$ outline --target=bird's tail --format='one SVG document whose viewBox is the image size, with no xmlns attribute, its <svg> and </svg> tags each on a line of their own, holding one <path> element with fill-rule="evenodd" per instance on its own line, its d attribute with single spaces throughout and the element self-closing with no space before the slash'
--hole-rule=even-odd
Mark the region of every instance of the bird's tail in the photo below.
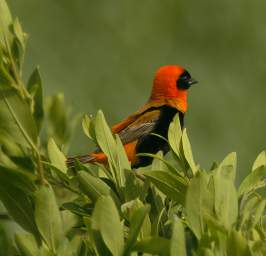
<svg viewBox="0 0 266 256">
<path fill-rule="evenodd" d="M 67 158 L 66 163 L 68 167 L 72 167 L 74 166 L 76 161 L 78 161 L 84 164 L 86 163 L 90 163 L 95 161 L 97 158 L 94 156 L 87 154 L 85 155 L 70 157 Z"/>
</svg>

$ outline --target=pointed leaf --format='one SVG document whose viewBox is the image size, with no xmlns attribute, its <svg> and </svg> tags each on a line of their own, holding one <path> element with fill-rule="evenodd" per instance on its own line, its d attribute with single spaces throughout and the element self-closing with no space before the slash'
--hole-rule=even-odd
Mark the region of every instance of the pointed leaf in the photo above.
<svg viewBox="0 0 266 256">
<path fill-rule="evenodd" d="M 106 196 L 110 195 L 116 201 L 114 202 L 118 202 L 118 200 L 115 194 L 109 186 L 99 178 L 97 178 L 89 174 L 84 171 L 80 171 L 78 175 L 78 180 L 82 191 L 94 202 L 95 202 L 102 196 Z"/>
<path fill-rule="evenodd" d="M 38 130 L 39 131 L 40 131 L 43 121 L 44 116 L 43 101 L 42 83 L 40 74 L 39 69 L 40 68 L 36 68 L 31 75 L 28 82 L 28 90 L 32 97 L 33 102 L 32 103 L 32 110 L 33 114 Z"/>
<path fill-rule="evenodd" d="M 251 172 L 242 182 L 239 188 L 238 192 L 238 196 L 240 196 L 246 193 L 248 193 L 252 191 L 254 191 L 258 188 L 260 188 L 263 183 L 263 176 L 264 178 L 266 174 L 266 170 L 265 166 L 261 166 Z M 265 185 L 266 187 L 266 184 L 264 184 Z"/>
<path fill-rule="evenodd" d="M 63 228 L 61 216 L 58 207 L 54 193 L 51 187 L 42 185 L 40 189 L 35 192 L 35 218 L 39 231 L 44 239 L 45 239 L 46 243 L 53 252 L 56 252 L 56 250 L 63 238 Z"/>
<path fill-rule="evenodd" d="M 265 168 L 266 164 L 266 151 L 262 151 L 258 156 L 254 162 L 253 166 L 252 167 L 252 171 L 256 170 L 259 167 L 264 166 Z"/>
<path fill-rule="evenodd" d="M 130 224 L 130 228 L 128 237 L 127 242 L 125 246 L 124 253 L 124 255 L 126 255 L 130 252 L 134 245 L 137 240 L 138 236 L 146 216 L 148 213 L 150 209 L 150 207 L 148 206 L 144 206 L 134 211 L 134 212 L 131 218 Z"/>
<path fill-rule="evenodd" d="M 66 162 L 66 158 L 62 152 L 60 151 L 55 142 L 51 137 L 48 142 L 48 155 L 50 160 L 53 165 L 64 173 L 66 174 L 67 170 Z"/>
<path fill-rule="evenodd" d="M 187 188 L 187 183 L 185 179 L 171 173 L 164 171 L 156 171 L 144 170 L 140 172 L 150 179 L 152 183 L 154 183 L 157 188 L 170 198 L 176 201 L 181 204 L 183 204 L 185 199 L 185 196 Z"/>
<path fill-rule="evenodd" d="M 193 156 L 191 147 L 187 134 L 186 129 L 184 129 L 182 136 L 182 146 L 184 153 L 185 158 L 189 165 L 194 175 L 196 174 L 197 170 L 197 168 L 195 164 Z"/>
<path fill-rule="evenodd" d="M 170 146 L 174 153 L 180 158 L 181 153 L 180 152 L 180 145 L 182 134 L 181 126 L 180 125 L 179 114 L 176 114 L 176 115 L 171 123 L 169 127 L 168 134 L 168 138 Z"/>
<path fill-rule="evenodd" d="M 21 255 L 30 256 L 34 256 L 38 255 L 38 246 L 35 240 L 34 236 L 31 235 L 33 234 L 27 233 L 17 233 L 15 236 L 15 241 Z"/>
<path fill-rule="evenodd" d="M 96 203 L 93 213 L 92 220 L 92 229 L 99 230 L 103 240 L 105 244 L 113 255 L 122 255 L 124 244 L 123 228 L 120 222 L 120 218 L 114 202 L 113 202 L 112 198 L 107 196 L 102 196 L 104 197 L 100 197 Z"/>
<path fill-rule="evenodd" d="M 186 250 L 186 245 L 185 236 L 184 227 L 181 221 L 177 216 L 173 221 L 171 244 L 170 245 L 170 255 L 173 256 L 177 256 L 175 255 L 181 256 L 185 256 L 187 255 Z"/>
</svg>

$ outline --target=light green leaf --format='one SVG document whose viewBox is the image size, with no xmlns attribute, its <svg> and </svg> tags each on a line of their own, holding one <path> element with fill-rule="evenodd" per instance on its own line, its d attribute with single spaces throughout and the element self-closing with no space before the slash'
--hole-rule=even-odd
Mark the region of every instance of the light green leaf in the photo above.
<svg viewBox="0 0 266 256">
<path fill-rule="evenodd" d="M 123 227 L 120 222 L 120 218 L 114 202 L 113 202 L 112 198 L 107 196 L 103 196 L 98 199 L 95 206 L 92 217 L 92 230 L 99 230 L 102 238 L 105 244 L 113 255 L 118 255 L 116 256 L 122 255 L 124 244 Z"/>
<path fill-rule="evenodd" d="M 187 134 L 186 129 L 184 129 L 182 136 L 182 146 L 185 158 L 189 165 L 194 175 L 196 174 L 197 170 L 196 164 L 195 164 L 193 156 L 191 147 Z"/>
<path fill-rule="evenodd" d="M 227 245 L 227 255 L 242 256 L 251 256 L 251 254 L 248 245 L 247 240 L 243 237 L 241 233 L 234 230 L 232 230 L 228 238 Z"/>
<path fill-rule="evenodd" d="M 263 185 L 266 186 L 265 181 L 263 184 L 263 176 L 264 178 L 266 174 L 266 170 L 265 166 L 261 165 L 261 166 L 251 172 L 242 182 L 238 190 L 238 196 L 240 196 L 246 193 L 248 193 L 252 191 L 254 191 L 259 188 Z"/>
<path fill-rule="evenodd" d="M 233 224 L 236 222 L 238 214 L 238 206 L 237 193 L 233 183 L 232 176 L 229 171 L 233 170 L 231 166 L 223 166 L 223 168 L 218 168 L 218 169 L 215 173 L 213 179 L 214 179 L 215 201 L 215 212 L 217 216 L 220 221 L 225 227 L 228 230 L 230 230 Z M 229 170 L 226 169 L 228 168 Z"/>
<path fill-rule="evenodd" d="M 24 51 L 25 47 L 25 39 L 26 35 L 23 31 L 20 23 L 18 19 L 19 18 L 15 18 L 13 24 L 13 31 L 16 37 L 16 38 L 19 42 L 23 49 Z"/>
<path fill-rule="evenodd" d="M 50 186 L 43 185 L 34 193 L 35 199 L 35 218 L 37 225 L 38 229 L 49 248 L 55 253 L 58 246 L 62 240 L 64 236 L 63 231 L 63 226 L 61 217 L 56 200 L 53 190 Z"/>
<path fill-rule="evenodd" d="M 82 120 L 82 124 L 83 130 L 86 136 L 91 139 L 94 140 L 95 140 L 95 136 L 94 125 L 92 119 L 87 115 L 85 115 Z"/>
<path fill-rule="evenodd" d="M 29 233 L 17 233 L 15 236 L 15 241 L 21 255 L 28 256 L 34 256 L 38 255 L 38 246 L 35 239 L 33 235 Z"/>
<path fill-rule="evenodd" d="M 252 171 L 254 171 L 259 167 L 264 166 L 265 168 L 266 164 L 266 151 L 262 151 L 258 156 L 254 162 L 252 167 Z"/>
<path fill-rule="evenodd" d="M 66 174 L 67 170 L 66 162 L 66 158 L 62 152 L 60 151 L 55 142 L 51 137 L 48 142 L 48 155 L 50 160 L 53 165 L 64 173 Z"/>
<path fill-rule="evenodd" d="M 228 154 L 220 164 L 218 168 L 220 168 L 224 173 L 224 175 L 228 175 L 234 182 L 236 175 L 237 159 L 236 154 L 237 153 L 233 152 L 229 154 Z"/>
<path fill-rule="evenodd" d="M 182 134 L 181 126 L 180 125 L 179 114 L 176 114 L 174 118 L 169 127 L 168 132 L 168 138 L 170 146 L 174 153 L 180 158 L 181 156 L 180 149 L 180 145 Z"/>
<path fill-rule="evenodd" d="M 186 197 L 186 213 L 188 222 L 190 227 L 199 241 L 204 232 L 204 224 L 203 217 L 205 212 L 211 212 L 212 202 L 209 202 L 210 198 L 209 199 L 208 182 L 208 177 L 206 173 L 202 172 L 198 172 L 194 178 L 191 181 L 188 187 Z"/>
<path fill-rule="evenodd" d="M 184 227 L 181 221 L 178 217 L 176 217 L 173 219 L 172 230 L 172 235 L 170 245 L 170 255 L 173 256 L 185 256 L 187 255 L 186 250 L 186 245 L 185 236 Z"/>
<path fill-rule="evenodd" d="M 109 127 L 108 126 L 103 114 L 103 113 L 101 110 L 97 112 L 95 120 L 95 128 L 96 138 L 99 145 L 102 150 L 109 158 L 112 162 L 113 163 L 115 163 L 115 155 L 116 144 L 113 136 Z"/>
<path fill-rule="evenodd" d="M 9 30 L 9 26 L 11 25 L 12 21 L 12 17 L 7 4 L 5 0 L 0 0 L 0 36 L 0 44 L 5 44 L 5 40 L 4 37 L 8 40 L 10 40 L 10 35 L 11 37 Z"/>
</svg>

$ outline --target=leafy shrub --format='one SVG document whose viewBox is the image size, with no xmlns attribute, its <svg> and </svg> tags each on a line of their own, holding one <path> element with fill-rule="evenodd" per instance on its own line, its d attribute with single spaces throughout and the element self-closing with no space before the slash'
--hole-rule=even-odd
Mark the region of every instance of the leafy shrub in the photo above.
<svg viewBox="0 0 266 256">
<path fill-rule="evenodd" d="M 145 154 L 154 158 L 151 166 L 132 170 L 118 136 L 113 136 L 100 110 L 93 120 L 86 115 L 82 122 L 85 134 L 108 156 L 108 165 L 83 165 L 77 161 L 73 169 L 67 169 L 65 155 L 73 126 L 73 118 L 69 119 L 62 94 L 53 97 L 48 100 L 43 98 L 41 78 L 37 67 L 33 72 L 25 87 L 22 77 L 22 66 L 25 52 L 26 36 L 22 30 L 18 19 L 13 19 L 4 0 L 0 0 L 0 142 L 0 198 L 10 216 L 23 230 L 16 233 L 12 247 L 4 229 L 0 227 L 0 255 L 21 255 L 25 256 L 44 255 L 183 255 L 266 255 L 266 230 L 265 199 L 258 191 L 265 186 L 266 158 L 265 150 L 258 156 L 249 175 L 244 179 L 239 188 L 235 188 L 236 164 L 236 154 L 232 153 L 219 163 L 214 163 L 210 170 L 203 170 L 195 163 L 186 129 L 182 132 L 177 115 L 170 125 L 168 139 L 174 161 L 170 162 L 164 159 L 160 151 L 157 155 Z"/>
</svg>

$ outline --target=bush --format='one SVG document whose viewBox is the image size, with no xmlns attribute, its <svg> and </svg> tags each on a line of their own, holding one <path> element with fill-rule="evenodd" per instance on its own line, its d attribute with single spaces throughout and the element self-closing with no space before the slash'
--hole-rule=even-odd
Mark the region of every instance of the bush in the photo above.
<svg viewBox="0 0 266 256">
<path fill-rule="evenodd" d="M 13 242 L 8 236 L 5 229 L 0 227 L 0 255 L 21 255 L 25 256 L 44 255 L 203 255 L 266 255 L 266 230 L 265 199 L 258 191 L 265 186 L 266 158 L 265 150 L 255 160 L 251 171 L 238 188 L 234 186 L 236 171 L 236 154 L 232 153 L 219 163 L 213 163 L 211 170 L 204 170 L 195 163 L 186 129 L 182 132 L 177 115 L 170 126 L 168 140 L 174 160 L 172 163 L 165 160 L 160 152 L 156 155 L 145 154 L 154 158 L 151 166 L 132 170 L 118 136 L 113 136 L 100 110 L 93 120 L 86 115 L 82 121 L 84 132 L 108 157 L 108 165 L 83 165 L 77 161 L 73 169 L 67 169 L 65 154 L 73 127 L 75 118 L 70 118 L 61 94 L 43 100 L 41 77 L 38 68 L 34 70 L 25 87 L 22 77 L 22 67 L 27 36 L 22 30 L 18 19 L 13 19 L 4 0 L 0 0 L 0 142 L 0 198 L 7 211 L 7 218 L 11 218 L 22 228 L 15 234 Z"/>
</svg>

